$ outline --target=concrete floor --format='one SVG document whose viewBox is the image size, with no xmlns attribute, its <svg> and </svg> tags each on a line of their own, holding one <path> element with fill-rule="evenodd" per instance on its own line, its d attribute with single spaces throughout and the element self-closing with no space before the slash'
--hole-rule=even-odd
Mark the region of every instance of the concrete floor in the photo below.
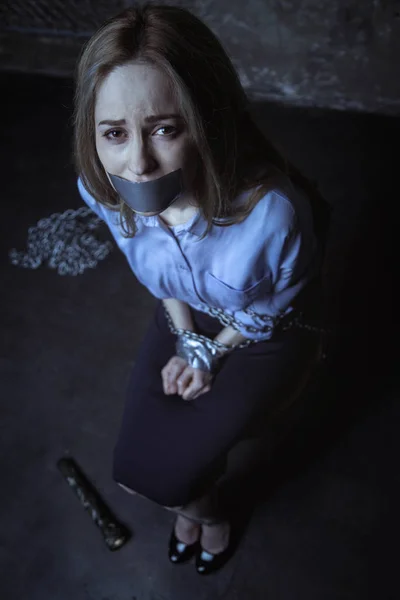
<svg viewBox="0 0 400 600">
<path fill-rule="evenodd" d="M 245 600 L 356 600 L 398 598 L 399 472 L 399 403 L 393 281 L 396 269 L 395 250 L 397 229 L 394 217 L 398 196 L 398 147 L 400 119 L 255 104 L 255 117 L 306 174 L 316 179 L 334 209 L 328 255 L 328 312 L 330 321 L 342 323 L 318 382 L 303 399 L 294 431 L 265 474 L 263 499 L 255 508 L 238 552 L 220 573 L 201 580 L 192 566 L 171 566 L 165 553 L 174 515 L 143 499 L 129 497 L 111 481 L 111 455 L 123 405 L 126 381 L 157 301 L 135 279 L 117 249 L 95 269 L 77 277 L 61 277 L 45 266 L 35 271 L 13 267 L 7 258 L 10 248 L 24 249 L 28 227 L 49 214 L 80 206 L 71 159 L 71 127 L 72 83 L 66 80 L 6 73 L 0 75 L 2 93 L 1 158 L 2 174 L 1 265 L 2 269 L 1 434 L 0 598 L 18 600 Z M 56 469 L 56 460 L 67 452 L 75 457 L 118 517 L 134 533 L 130 542 L 117 552 L 109 552 L 92 522 Z"/>
</svg>

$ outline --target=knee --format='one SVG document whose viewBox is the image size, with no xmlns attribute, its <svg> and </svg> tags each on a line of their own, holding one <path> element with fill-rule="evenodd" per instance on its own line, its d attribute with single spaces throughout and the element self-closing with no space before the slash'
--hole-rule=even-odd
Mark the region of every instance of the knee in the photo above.
<svg viewBox="0 0 400 600">
<path fill-rule="evenodd" d="M 162 489 L 147 490 L 143 493 L 138 492 L 116 480 L 118 486 L 131 495 L 135 495 L 152 501 L 166 509 L 173 512 L 183 509 L 189 501 L 189 497 L 180 495 L 181 493 L 176 493 L 176 490 Z"/>
<path fill-rule="evenodd" d="M 125 486 L 124 484 L 118 483 L 120 487 L 132 495 L 136 495 L 151 501 L 172 512 L 183 509 L 187 505 L 191 498 L 188 494 L 187 490 L 179 490 L 152 488 L 148 487 L 148 489 L 138 492 L 129 487 Z"/>
<path fill-rule="evenodd" d="M 132 495 L 136 495 L 146 499 L 154 501 L 154 499 L 144 496 L 135 491 L 128 487 L 123 484 L 116 482 L 123 490 Z M 156 502 L 157 504 L 161 504 L 164 508 L 172 512 L 180 511 L 180 510 L 184 509 L 185 505 L 173 506 L 168 506 L 164 505 L 159 502 Z"/>
<path fill-rule="evenodd" d="M 181 505 L 183 506 L 173 506 L 175 507 L 169 506 L 162 506 L 167 510 L 173 512 L 181 511 L 183 510 L 185 505 Z"/>
<path fill-rule="evenodd" d="M 116 482 L 120 487 L 128 493 L 132 495 L 137 495 L 143 498 L 149 499 L 128 487 L 123 484 Z M 175 512 L 183 509 L 184 505 L 180 506 L 164 506 L 162 507 L 172 512 Z"/>
<path fill-rule="evenodd" d="M 125 485 L 118 482 L 116 482 L 117 484 L 118 485 L 127 492 L 132 495 L 137 495 L 137 492 L 136 492 L 130 488 L 126 486 Z"/>
<path fill-rule="evenodd" d="M 191 498 L 185 490 L 179 491 L 181 490 L 162 489 L 158 490 L 149 490 L 149 494 L 146 497 L 164 508 L 173 512 L 182 508 L 187 505 Z"/>
<path fill-rule="evenodd" d="M 150 499 L 135 491 L 121 483 L 117 482 L 116 482 L 123 490 L 132 495 L 136 495 L 138 496 L 149 500 Z M 165 506 L 166 509 L 171 511 L 180 510 L 184 506 L 170 507 Z"/>
<path fill-rule="evenodd" d="M 144 461 L 135 463 L 126 458 L 121 452 L 116 452 L 114 458 L 113 471 L 112 475 L 115 482 L 128 493 L 141 496 L 163 507 L 173 510 L 179 509 L 187 504 L 195 498 L 200 496 L 204 483 L 200 473 L 186 470 L 173 468 L 168 464 L 161 470 L 159 463 L 154 465 Z"/>
</svg>

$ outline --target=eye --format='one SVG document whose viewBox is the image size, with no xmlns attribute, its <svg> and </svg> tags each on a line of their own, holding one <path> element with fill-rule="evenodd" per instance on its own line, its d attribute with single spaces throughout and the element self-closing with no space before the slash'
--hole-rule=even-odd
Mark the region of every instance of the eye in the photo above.
<svg viewBox="0 0 400 600">
<path fill-rule="evenodd" d="M 111 141 L 112 140 L 119 140 L 122 138 L 122 134 L 125 133 L 121 130 L 115 129 L 111 130 L 109 130 L 103 134 L 105 138 L 106 138 Z"/>
<path fill-rule="evenodd" d="M 110 141 L 121 142 L 125 139 L 127 133 L 122 130 L 118 129 L 113 129 L 105 132 L 103 135 L 106 139 Z M 167 132 L 156 136 L 159 137 L 173 137 L 177 135 L 178 131 L 175 127 L 171 126 L 163 126 L 157 129 L 155 133 L 158 134 L 159 131 Z"/>
<path fill-rule="evenodd" d="M 177 129 L 175 127 L 171 126 L 162 126 L 162 127 L 157 130 L 157 131 L 166 130 L 170 130 L 170 133 L 167 133 L 162 136 L 162 137 L 169 136 L 173 135 L 177 133 Z"/>
</svg>

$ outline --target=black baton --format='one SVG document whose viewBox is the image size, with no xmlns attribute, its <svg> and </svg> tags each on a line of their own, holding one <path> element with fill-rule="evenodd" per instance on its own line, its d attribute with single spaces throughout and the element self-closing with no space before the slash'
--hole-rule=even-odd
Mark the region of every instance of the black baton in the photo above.
<svg viewBox="0 0 400 600">
<path fill-rule="evenodd" d="M 130 537 L 130 533 L 127 528 L 118 522 L 110 510 L 106 505 L 95 488 L 88 480 L 74 460 L 71 458 L 62 458 L 57 462 L 57 466 L 69 485 L 74 491 L 79 498 L 83 506 L 90 514 L 93 521 L 101 531 L 104 540 L 108 548 L 112 551 L 119 549 L 127 542 Z"/>
</svg>

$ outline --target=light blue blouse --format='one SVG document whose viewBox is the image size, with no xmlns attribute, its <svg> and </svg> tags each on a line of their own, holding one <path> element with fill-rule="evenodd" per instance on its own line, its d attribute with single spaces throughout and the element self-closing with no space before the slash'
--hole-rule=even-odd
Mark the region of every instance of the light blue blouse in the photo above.
<svg viewBox="0 0 400 600">
<path fill-rule="evenodd" d="M 124 238 L 119 225 L 119 213 L 112 211 L 101 205 L 86 191 L 78 177 L 78 188 L 83 200 L 106 224 L 137 278 L 158 299 L 176 298 L 203 312 L 209 313 L 209 307 L 219 308 L 243 324 L 239 329 L 246 338 L 256 340 L 269 340 L 273 333 L 260 330 L 266 324 L 259 317 L 248 314 L 245 309 L 273 317 L 290 313 L 293 309 L 291 303 L 304 286 L 315 276 L 319 266 L 319 251 L 314 233 L 311 209 L 308 199 L 301 192 L 293 190 L 290 197 L 279 189 L 270 190 L 256 205 L 246 220 L 241 223 L 225 227 L 212 226 L 210 233 L 202 241 L 198 241 L 206 226 L 206 222 L 198 210 L 190 220 L 184 224 L 168 227 L 158 216 L 148 217 L 135 215 L 138 230 L 134 238 Z M 240 203 L 246 200 L 250 190 L 239 195 L 235 201 Z M 253 326 L 258 331 L 250 333 L 244 325 Z"/>
</svg>

